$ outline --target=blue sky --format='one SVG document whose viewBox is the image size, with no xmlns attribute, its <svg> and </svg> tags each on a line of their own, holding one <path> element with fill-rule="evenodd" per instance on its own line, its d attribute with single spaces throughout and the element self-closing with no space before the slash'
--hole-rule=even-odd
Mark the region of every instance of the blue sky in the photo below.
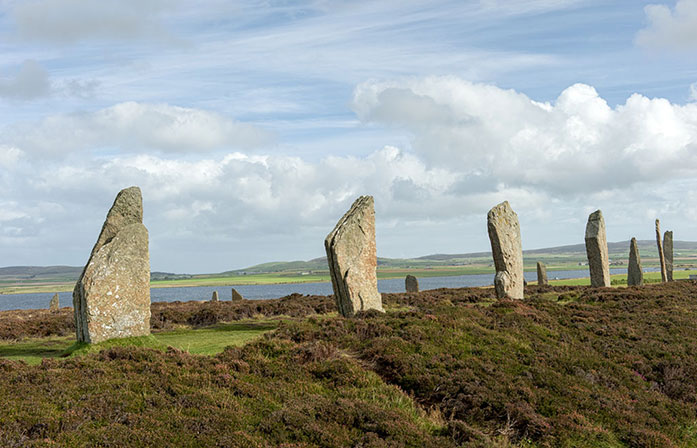
<svg viewBox="0 0 697 448">
<path fill-rule="evenodd" d="M 272 260 L 309 259 L 323 254 L 322 240 L 358 194 L 375 195 L 379 256 L 401 257 L 486 250 L 489 246 L 485 223 L 486 210 L 507 198 L 520 216 L 525 249 L 581 242 L 588 213 L 600 207 L 605 214 L 610 240 L 651 237 L 656 216 L 680 239 L 697 240 L 697 62 L 697 0 L 663 2 L 571 0 L 375 1 L 309 1 L 7 0 L 0 9 L 0 265 L 84 264 L 113 196 L 122 188 L 136 183 L 143 189 L 153 269 L 182 272 L 220 271 Z"/>
</svg>

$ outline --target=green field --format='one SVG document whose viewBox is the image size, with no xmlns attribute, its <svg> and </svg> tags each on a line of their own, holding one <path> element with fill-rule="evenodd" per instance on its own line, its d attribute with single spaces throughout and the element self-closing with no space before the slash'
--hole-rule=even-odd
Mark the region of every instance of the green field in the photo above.
<svg viewBox="0 0 697 448">
<path fill-rule="evenodd" d="M 0 341 L 0 358 L 25 361 L 29 364 L 39 364 L 43 358 L 55 358 L 80 355 L 100 351 L 104 349 L 116 346 L 132 346 L 165 349 L 170 346 L 189 353 L 196 354 L 212 355 L 222 352 L 226 346 L 240 346 L 255 339 L 263 334 L 276 328 L 279 321 L 250 320 L 223 324 L 203 329 L 183 329 L 154 333 L 150 336 L 106 341 L 102 343 L 90 345 L 76 344 L 73 336 L 26 339 L 18 342 Z"/>
</svg>

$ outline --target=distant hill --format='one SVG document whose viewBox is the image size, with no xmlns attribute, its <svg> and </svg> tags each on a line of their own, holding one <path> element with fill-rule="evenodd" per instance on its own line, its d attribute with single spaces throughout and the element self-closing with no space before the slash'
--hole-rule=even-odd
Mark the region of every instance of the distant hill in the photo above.
<svg viewBox="0 0 697 448">
<path fill-rule="evenodd" d="M 153 271 L 150 279 L 157 280 L 186 279 L 195 277 L 228 276 L 251 274 L 287 272 L 314 272 L 327 270 L 326 257 L 319 257 L 307 261 L 269 262 L 241 269 L 212 274 L 192 275 Z M 458 254 L 433 254 L 410 259 L 378 258 L 378 266 L 382 268 L 422 268 L 490 262 L 491 253 L 487 251 Z M 0 268 L 0 282 L 25 281 L 41 281 L 45 282 L 58 281 L 76 281 L 82 271 L 82 267 L 60 266 L 13 266 Z M 540 257 L 542 259 L 554 260 L 565 259 L 569 261 L 585 259 L 585 244 L 577 244 L 529 250 L 524 251 L 524 258 Z M 677 255 L 697 255 L 697 242 L 687 241 L 674 241 L 674 250 Z M 626 257 L 629 249 L 629 241 L 607 243 L 611 258 L 619 258 Z M 638 244 L 643 257 L 658 257 L 655 240 L 639 240 Z"/>
</svg>

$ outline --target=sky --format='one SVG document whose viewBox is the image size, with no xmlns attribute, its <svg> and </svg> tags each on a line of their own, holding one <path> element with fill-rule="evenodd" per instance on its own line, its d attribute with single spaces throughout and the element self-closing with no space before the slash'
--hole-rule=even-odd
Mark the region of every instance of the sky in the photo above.
<svg viewBox="0 0 697 448">
<path fill-rule="evenodd" d="M 117 191 L 135 184 L 142 188 L 152 270 L 183 273 L 221 272 L 269 261 L 306 260 L 324 255 L 323 240 L 356 197 L 367 193 L 375 198 L 378 256 L 406 258 L 436 253 L 462 253 L 490 250 L 485 213 L 507 199 L 520 218 L 523 249 L 582 243 L 588 214 L 601 208 L 610 241 L 654 238 L 654 220 L 659 217 L 665 230 L 674 230 L 676 240 L 697 240 L 697 0 L 647 2 L 639 0 L 442 0 L 431 1 L 321 0 L 1 0 L 0 5 L 0 265 L 84 265 Z"/>
</svg>

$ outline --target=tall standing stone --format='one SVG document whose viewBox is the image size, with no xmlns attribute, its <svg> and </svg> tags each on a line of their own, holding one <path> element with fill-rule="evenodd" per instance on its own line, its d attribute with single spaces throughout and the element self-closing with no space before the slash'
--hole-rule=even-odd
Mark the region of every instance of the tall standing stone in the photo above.
<svg viewBox="0 0 697 448">
<path fill-rule="evenodd" d="M 628 286 L 639 286 L 643 284 L 643 271 L 641 265 L 641 261 L 637 242 L 636 238 L 632 238 L 630 244 L 629 258 L 627 282 Z"/>
<path fill-rule="evenodd" d="M 375 234 L 375 224 L 374 201 L 372 196 L 361 196 L 355 201 L 347 212 L 338 222 L 333 230 L 325 239 L 325 246 L 334 294 L 338 309 L 341 315 L 348 317 L 358 312 L 373 309 L 383 311 L 381 294 L 377 291 L 377 277 L 376 272 L 377 264 Z"/>
<path fill-rule="evenodd" d="M 242 295 L 234 288 L 232 288 L 231 293 L 231 300 L 234 302 L 243 301 L 244 299 Z"/>
<path fill-rule="evenodd" d="M 524 291 L 524 280 L 522 247 L 518 217 L 509 204 L 507 200 L 488 211 L 487 221 L 488 232 L 492 248 L 492 254 L 496 271 L 494 282 L 497 298 L 523 299 Z"/>
<path fill-rule="evenodd" d="M 590 272 L 591 286 L 596 287 L 609 287 L 611 283 L 609 269 L 609 260 L 605 224 L 601 210 L 597 210 L 590 215 L 587 224 L 585 236 L 585 242 Z"/>
<path fill-rule="evenodd" d="M 546 267 L 544 263 L 538 261 L 537 264 L 537 276 L 538 286 L 548 285 L 548 279 L 547 274 Z"/>
<path fill-rule="evenodd" d="M 211 302 L 218 302 L 219 300 L 219 296 L 217 291 L 213 291 L 211 299 Z"/>
<path fill-rule="evenodd" d="M 55 293 L 50 301 L 49 308 L 50 312 L 55 312 L 59 311 L 60 306 L 59 303 L 59 294 Z"/>
<path fill-rule="evenodd" d="M 665 261 L 664 250 L 661 239 L 660 223 L 659 219 L 656 219 L 655 224 L 656 239 L 657 243 L 658 253 L 661 271 L 661 276 L 662 282 L 667 282 L 667 274 Z"/>
<path fill-rule="evenodd" d="M 412 275 L 407 275 L 405 278 L 405 288 L 406 292 L 410 292 L 412 293 L 419 292 L 419 286 L 418 279 Z"/>
<path fill-rule="evenodd" d="M 673 281 L 673 264 L 674 260 L 673 255 L 673 231 L 665 231 L 663 239 L 663 247 L 665 263 L 666 271 L 666 275 L 667 281 Z"/>
<path fill-rule="evenodd" d="M 77 341 L 94 343 L 113 338 L 148 335 L 150 331 L 150 272 L 148 242 L 148 231 L 142 223 L 143 215 L 141 190 L 137 187 L 130 187 L 119 192 L 108 214 L 94 248 L 73 292 L 73 300 Z"/>
</svg>

